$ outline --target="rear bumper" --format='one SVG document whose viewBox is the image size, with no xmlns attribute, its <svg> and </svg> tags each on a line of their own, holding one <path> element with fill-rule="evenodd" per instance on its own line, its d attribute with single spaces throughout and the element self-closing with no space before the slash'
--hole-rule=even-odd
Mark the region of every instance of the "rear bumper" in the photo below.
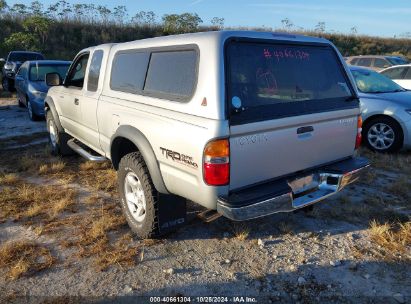
<svg viewBox="0 0 411 304">
<path fill-rule="evenodd" d="M 219 197 L 217 203 L 217 211 L 227 218 L 238 221 L 247 220 L 264 216 L 280 212 L 290 212 L 295 210 L 318 202 L 338 192 L 348 185 L 359 179 L 362 172 L 370 165 L 367 159 L 363 158 L 351 158 L 346 160 L 335 163 L 296 175 L 231 193 L 228 197 Z"/>
</svg>

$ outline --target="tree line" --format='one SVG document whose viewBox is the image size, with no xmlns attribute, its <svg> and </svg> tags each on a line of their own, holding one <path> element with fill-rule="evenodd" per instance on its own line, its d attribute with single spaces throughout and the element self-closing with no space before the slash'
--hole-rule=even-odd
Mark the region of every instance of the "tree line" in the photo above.
<svg viewBox="0 0 411 304">
<path fill-rule="evenodd" d="M 152 11 L 140 11 L 134 14 L 130 14 L 125 6 L 116 6 L 112 8 L 103 5 L 85 4 L 71 4 L 64 0 L 60 0 L 46 7 L 39 1 L 34 1 L 29 5 L 17 3 L 9 7 L 5 0 L 0 0 L 0 56 L 5 56 L 9 50 L 25 50 L 42 51 L 49 59 L 71 59 L 80 49 L 94 45 L 113 42 L 121 42 L 172 34 L 224 29 L 224 18 L 215 17 L 205 23 L 197 13 L 168 14 L 159 17 Z M 245 29 L 269 31 L 279 30 L 323 37 L 332 41 L 345 56 L 363 54 L 399 54 L 411 57 L 411 40 L 406 38 L 382 38 L 357 35 L 357 30 L 354 26 L 348 34 L 344 34 L 327 31 L 325 22 L 319 22 L 313 30 L 308 30 L 295 26 L 291 20 L 286 18 L 281 20 L 282 28 L 275 29 L 267 27 L 259 28 L 225 28 L 229 29 Z"/>
</svg>

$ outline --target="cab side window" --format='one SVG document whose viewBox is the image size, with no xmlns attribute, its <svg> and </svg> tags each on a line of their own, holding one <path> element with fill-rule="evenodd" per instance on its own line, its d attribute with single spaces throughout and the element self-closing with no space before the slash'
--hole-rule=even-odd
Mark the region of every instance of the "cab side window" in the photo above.
<svg viewBox="0 0 411 304">
<path fill-rule="evenodd" d="M 81 88 L 83 88 L 86 70 L 89 57 L 88 53 L 80 56 L 76 61 L 70 70 L 70 71 L 65 84 L 67 86 Z"/>
<path fill-rule="evenodd" d="M 91 92 L 96 92 L 98 88 L 98 85 L 100 72 L 103 56 L 104 55 L 103 50 L 98 50 L 94 52 L 94 53 L 91 60 L 88 78 L 87 90 Z"/>
<path fill-rule="evenodd" d="M 408 67 L 407 69 L 407 73 L 405 75 L 404 79 L 409 80 L 411 80 L 411 68 Z"/>
<path fill-rule="evenodd" d="M 370 67 L 371 65 L 371 58 L 360 58 L 357 64 L 357 65 L 361 66 Z"/>
<path fill-rule="evenodd" d="M 374 63 L 374 67 L 381 68 L 386 68 L 390 66 L 390 64 L 386 60 L 379 58 L 375 58 Z"/>
</svg>

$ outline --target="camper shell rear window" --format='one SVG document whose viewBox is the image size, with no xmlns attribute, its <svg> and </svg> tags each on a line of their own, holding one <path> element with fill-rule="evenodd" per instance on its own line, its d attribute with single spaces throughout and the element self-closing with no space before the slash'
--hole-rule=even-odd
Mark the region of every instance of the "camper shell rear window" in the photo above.
<svg viewBox="0 0 411 304">
<path fill-rule="evenodd" d="M 336 52 L 330 45 L 323 43 L 296 43 L 287 41 L 244 39 L 236 39 L 227 42 L 225 48 L 227 88 L 226 92 L 229 115 L 231 124 L 240 124 L 300 115 L 358 107 L 358 100 L 343 66 Z"/>
</svg>

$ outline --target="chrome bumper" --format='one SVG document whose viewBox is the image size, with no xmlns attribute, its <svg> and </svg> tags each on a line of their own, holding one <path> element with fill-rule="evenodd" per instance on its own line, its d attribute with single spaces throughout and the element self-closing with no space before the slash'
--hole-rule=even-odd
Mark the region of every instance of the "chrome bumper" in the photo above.
<svg viewBox="0 0 411 304">
<path fill-rule="evenodd" d="M 261 200 L 257 200 L 244 206 L 237 206 L 230 204 L 229 199 L 219 198 L 217 202 L 217 211 L 227 218 L 237 221 L 247 220 L 265 216 L 275 213 L 282 212 L 290 212 L 316 203 L 338 192 L 350 184 L 358 180 L 363 171 L 370 166 L 367 160 L 361 158 L 360 162 L 349 163 L 346 161 L 338 163 L 333 166 L 328 166 L 309 173 L 302 177 L 289 178 L 283 181 L 288 184 L 288 191 Z M 341 170 L 334 170 L 339 167 Z M 351 159 L 356 161 L 359 159 Z"/>
</svg>

